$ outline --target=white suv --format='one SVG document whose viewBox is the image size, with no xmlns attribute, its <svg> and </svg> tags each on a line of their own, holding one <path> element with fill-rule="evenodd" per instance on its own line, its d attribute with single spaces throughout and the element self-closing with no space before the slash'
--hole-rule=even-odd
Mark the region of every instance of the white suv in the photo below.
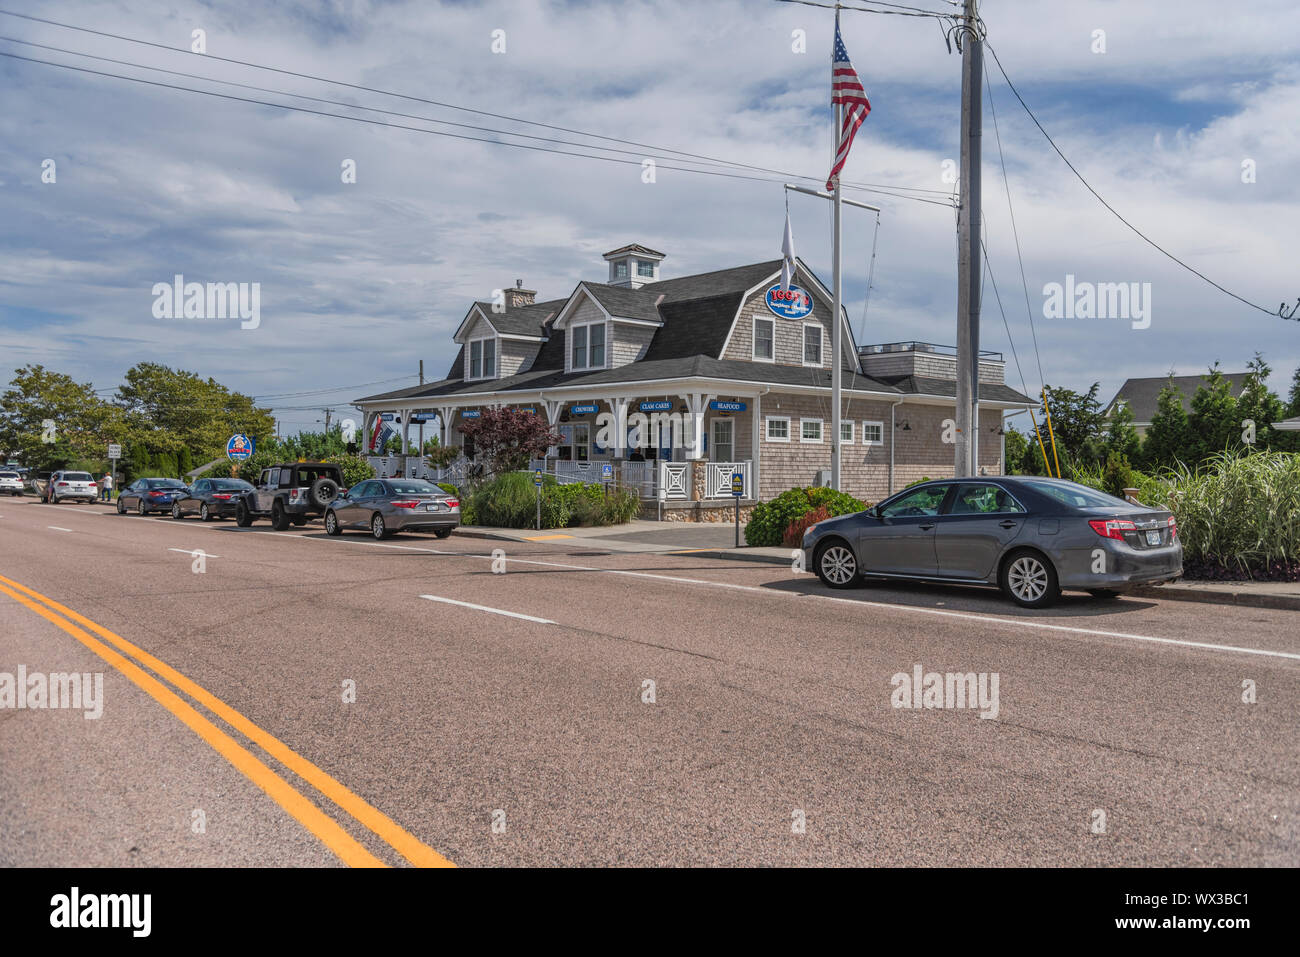
<svg viewBox="0 0 1300 957">
<path fill-rule="evenodd" d="M 0 494 L 7 494 L 20 496 L 24 494 L 22 479 L 18 472 L 7 470 L 0 470 Z"/>
<path fill-rule="evenodd" d="M 46 503 L 56 504 L 64 500 L 95 502 L 98 498 L 99 492 L 98 485 L 89 473 L 74 471 L 57 471 L 50 476 L 45 498 Z"/>
</svg>

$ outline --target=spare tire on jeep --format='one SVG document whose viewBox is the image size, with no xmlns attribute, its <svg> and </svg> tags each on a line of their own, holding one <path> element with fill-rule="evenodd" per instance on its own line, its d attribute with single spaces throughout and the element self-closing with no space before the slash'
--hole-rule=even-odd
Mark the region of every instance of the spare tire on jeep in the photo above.
<svg viewBox="0 0 1300 957">
<path fill-rule="evenodd" d="M 310 487 L 310 500 L 318 508 L 325 508 L 338 497 L 340 490 L 339 484 L 329 477 L 320 477 Z"/>
</svg>

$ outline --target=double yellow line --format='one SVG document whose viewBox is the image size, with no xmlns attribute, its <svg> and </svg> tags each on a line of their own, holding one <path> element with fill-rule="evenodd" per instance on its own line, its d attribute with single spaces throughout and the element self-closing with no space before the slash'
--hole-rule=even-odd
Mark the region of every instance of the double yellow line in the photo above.
<svg viewBox="0 0 1300 957">
<path fill-rule="evenodd" d="M 185 724 L 333 851 L 346 865 L 368 867 L 387 866 L 305 796 L 249 750 L 168 687 L 159 677 L 203 706 L 309 784 L 415 866 L 448 868 L 454 865 L 352 791 L 233 708 L 163 662 L 123 638 L 52 599 L 0 575 L 0 591 L 46 619 L 96 653 Z"/>
</svg>

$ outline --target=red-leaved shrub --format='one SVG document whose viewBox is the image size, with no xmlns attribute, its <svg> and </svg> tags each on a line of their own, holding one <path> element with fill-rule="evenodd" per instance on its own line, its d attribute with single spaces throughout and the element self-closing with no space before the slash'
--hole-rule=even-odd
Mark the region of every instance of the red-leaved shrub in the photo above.
<svg viewBox="0 0 1300 957">
<path fill-rule="evenodd" d="M 788 547 L 795 548 L 800 547 L 804 533 L 809 527 L 833 517 L 827 507 L 822 505 L 807 513 L 802 517 L 791 522 L 785 530 L 783 537 L 783 544 Z"/>
</svg>

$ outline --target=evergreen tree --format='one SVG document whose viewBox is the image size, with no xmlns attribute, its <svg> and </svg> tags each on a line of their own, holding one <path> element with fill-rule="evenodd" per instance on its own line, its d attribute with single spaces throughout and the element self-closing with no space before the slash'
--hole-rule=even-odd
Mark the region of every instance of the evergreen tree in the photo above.
<svg viewBox="0 0 1300 957">
<path fill-rule="evenodd" d="M 1132 411 L 1126 402 L 1120 400 L 1111 416 L 1107 430 L 1105 442 L 1108 461 L 1111 454 L 1121 456 L 1128 462 L 1136 462 L 1140 460 L 1141 440 L 1133 424 L 1134 418 Z"/>
<path fill-rule="evenodd" d="M 1189 437 L 1189 465 L 1196 465 L 1210 456 L 1227 448 L 1240 448 L 1242 429 L 1237 400 L 1231 394 L 1230 382 L 1223 375 L 1217 362 L 1209 370 L 1191 401 L 1191 412 L 1188 417 Z"/>
<path fill-rule="evenodd" d="M 1252 446 L 1256 449 L 1277 449 L 1291 444 L 1282 440 L 1290 438 L 1287 434 L 1273 429 L 1271 424 L 1285 417 L 1284 408 L 1280 399 L 1268 388 L 1267 379 L 1272 371 L 1258 351 L 1248 365 L 1248 376 L 1237 402 L 1243 436 L 1238 436 L 1241 442 L 1247 433 L 1246 419 L 1254 423 L 1255 441 Z"/>
<path fill-rule="evenodd" d="M 1170 467 L 1181 461 L 1192 464 L 1189 455 L 1190 432 L 1188 418 L 1182 404 L 1182 394 L 1171 381 L 1161 391 L 1158 400 L 1157 409 L 1147 433 L 1143 447 L 1144 464 L 1148 467 Z"/>
</svg>

